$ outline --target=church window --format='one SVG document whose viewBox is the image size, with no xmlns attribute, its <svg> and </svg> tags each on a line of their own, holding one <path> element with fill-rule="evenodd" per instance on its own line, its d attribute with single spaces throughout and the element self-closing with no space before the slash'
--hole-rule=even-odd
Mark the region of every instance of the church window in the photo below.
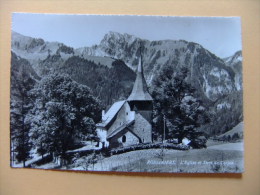
<svg viewBox="0 0 260 195">
<path fill-rule="evenodd" d="M 126 141 L 126 136 L 124 134 L 122 137 L 122 142 L 125 143 Z"/>
</svg>

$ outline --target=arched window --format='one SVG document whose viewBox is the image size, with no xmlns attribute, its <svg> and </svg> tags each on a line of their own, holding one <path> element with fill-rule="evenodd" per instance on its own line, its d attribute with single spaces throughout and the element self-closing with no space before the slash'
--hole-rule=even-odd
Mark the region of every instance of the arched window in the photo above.
<svg viewBox="0 0 260 195">
<path fill-rule="evenodd" d="M 126 136 L 124 134 L 122 137 L 122 142 L 125 143 L 126 141 Z"/>
</svg>

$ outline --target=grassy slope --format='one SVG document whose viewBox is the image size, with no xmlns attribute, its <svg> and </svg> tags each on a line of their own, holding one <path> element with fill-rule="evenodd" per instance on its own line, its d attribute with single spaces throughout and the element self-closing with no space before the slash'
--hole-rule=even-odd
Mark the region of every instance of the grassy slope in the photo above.
<svg viewBox="0 0 260 195">
<path fill-rule="evenodd" d="M 236 133 L 240 134 L 238 135 L 243 134 L 244 124 L 245 123 L 241 122 L 233 128 L 229 131 L 228 131 L 223 134 L 218 136 L 218 138 L 225 136 L 229 136 L 230 134 L 231 137 Z"/>
<path fill-rule="evenodd" d="M 129 152 L 105 158 L 101 156 L 96 156 L 99 160 L 93 164 L 89 160 L 92 156 L 85 156 L 78 158 L 70 165 L 62 167 L 61 169 L 70 170 L 78 170 L 101 171 L 137 172 L 169 172 L 178 173 L 182 172 L 187 173 L 228 173 L 243 172 L 243 142 L 229 143 L 218 142 L 210 140 L 207 149 L 192 149 L 184 151 L 169 149 L 149 149 Z M 44 166 L 35 166 L 35 168 L 46 169 L 56 169 L 58 165 L 52 162 L 50 163 L 44 164 Z"/>
<path fill-rule="evenodd" d="M 202 172 L 206 172 L 210 173 L 217 172 L 243 172 L 243 151 L 240 149 L 236 149 L 237 145 L 233 147 L 233 144 L 239 144 L 237 143 L 233 143 L 229 143 L 229 147 L 225 150 L 225 146 L 221 144 L 217 144 L 206 149 L 197 149 L 185 151 L 172 150 L 168 149 L 153 149 L 137 151 L 134 151 L 101 159 L 97 163 L 93 165 L 89 165 L 87 168 L 83 169 L 81 163 L 78 163 L 77 166 L 69 167 L 75 170 L 86 170 L 102 171 L 143 172 Z M 84 162 L 86 160 L 82 159 L 78 161 Z M 239 143 L 241 145 L 243 143 Z"/>
</svg>

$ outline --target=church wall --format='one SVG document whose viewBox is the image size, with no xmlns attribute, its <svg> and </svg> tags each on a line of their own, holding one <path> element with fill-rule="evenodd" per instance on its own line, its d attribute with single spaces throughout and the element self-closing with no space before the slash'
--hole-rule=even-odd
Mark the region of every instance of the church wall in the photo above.
<svg viewBox="0 0 260 195">
<path fill-rule="evenodd" d="M 108 130 L 108 134 L 117 128 L 124 124 L 125 124 L 134 119 L 134 111 L 133 113 L 130 109 L 130 107 L 127 102 L 122 106 L 122 107 L 118 113 L 117 114 L 116 118 L 114 122 L 110 127 Z"/>
<path fill-rule="evenodd" d="M 119 144 L 119 145 L 126 146 L 137 144 L 139 144 L 139 140 L 135 135 L 128 131 L 127 133 L 117 139 L 117 140 Z M 123 142 L 123 136 L 125 136 L 125 142 Z"/>
<path fill-rule="evenodd" d="M 138 113 L 139 113 L 150 123 L 152 123 L 152 111 L 146 111 L 142 110 L 140 111 L 139 109 Z"/>
<path fill-rule="evenodd" d="M 111 148 L 115 148 L 120 146 L 117 140 L 118 139 L 112 138 L 109 142 L 109 147 Z"/>
<path fill-rule="evenodd" d="M 134 134 L 135 133 L 140 137 L 142 142 L 145 143 L 152 142 L 152 126 L 141 114 L 137 113 L 135 116 L 135 122 L 133 130 Z"/>
</svg>

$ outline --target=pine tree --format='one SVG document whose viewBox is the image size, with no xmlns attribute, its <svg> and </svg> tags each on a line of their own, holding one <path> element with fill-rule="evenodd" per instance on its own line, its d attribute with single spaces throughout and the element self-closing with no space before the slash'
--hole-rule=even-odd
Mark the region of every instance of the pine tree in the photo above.
<svg viewBox="0 0 260 195">
<path fill-rule="evenodd" d="M 13 53 L 12 52 L 11 67 L 11 91 L 10 112 L 10 116 L 11 138 L 11 158 L 13 162 L 16 158 L 19 162 L 23 162 L 23 166 L 25 166 L 25 161 L 29 159 L 30 155 L 31 145 L 29 136 L 30 124 L 29 122 L 28 124 L 26 118 L 29 111 L 32 107 L 32 101 L 29 96 L 28 92 L 32 89 L 36 81 L 32 78 L 31 74 L 37 74 L 32 72 L 32 68 L 27 60 L 20 58 Z"/>
</svg>

